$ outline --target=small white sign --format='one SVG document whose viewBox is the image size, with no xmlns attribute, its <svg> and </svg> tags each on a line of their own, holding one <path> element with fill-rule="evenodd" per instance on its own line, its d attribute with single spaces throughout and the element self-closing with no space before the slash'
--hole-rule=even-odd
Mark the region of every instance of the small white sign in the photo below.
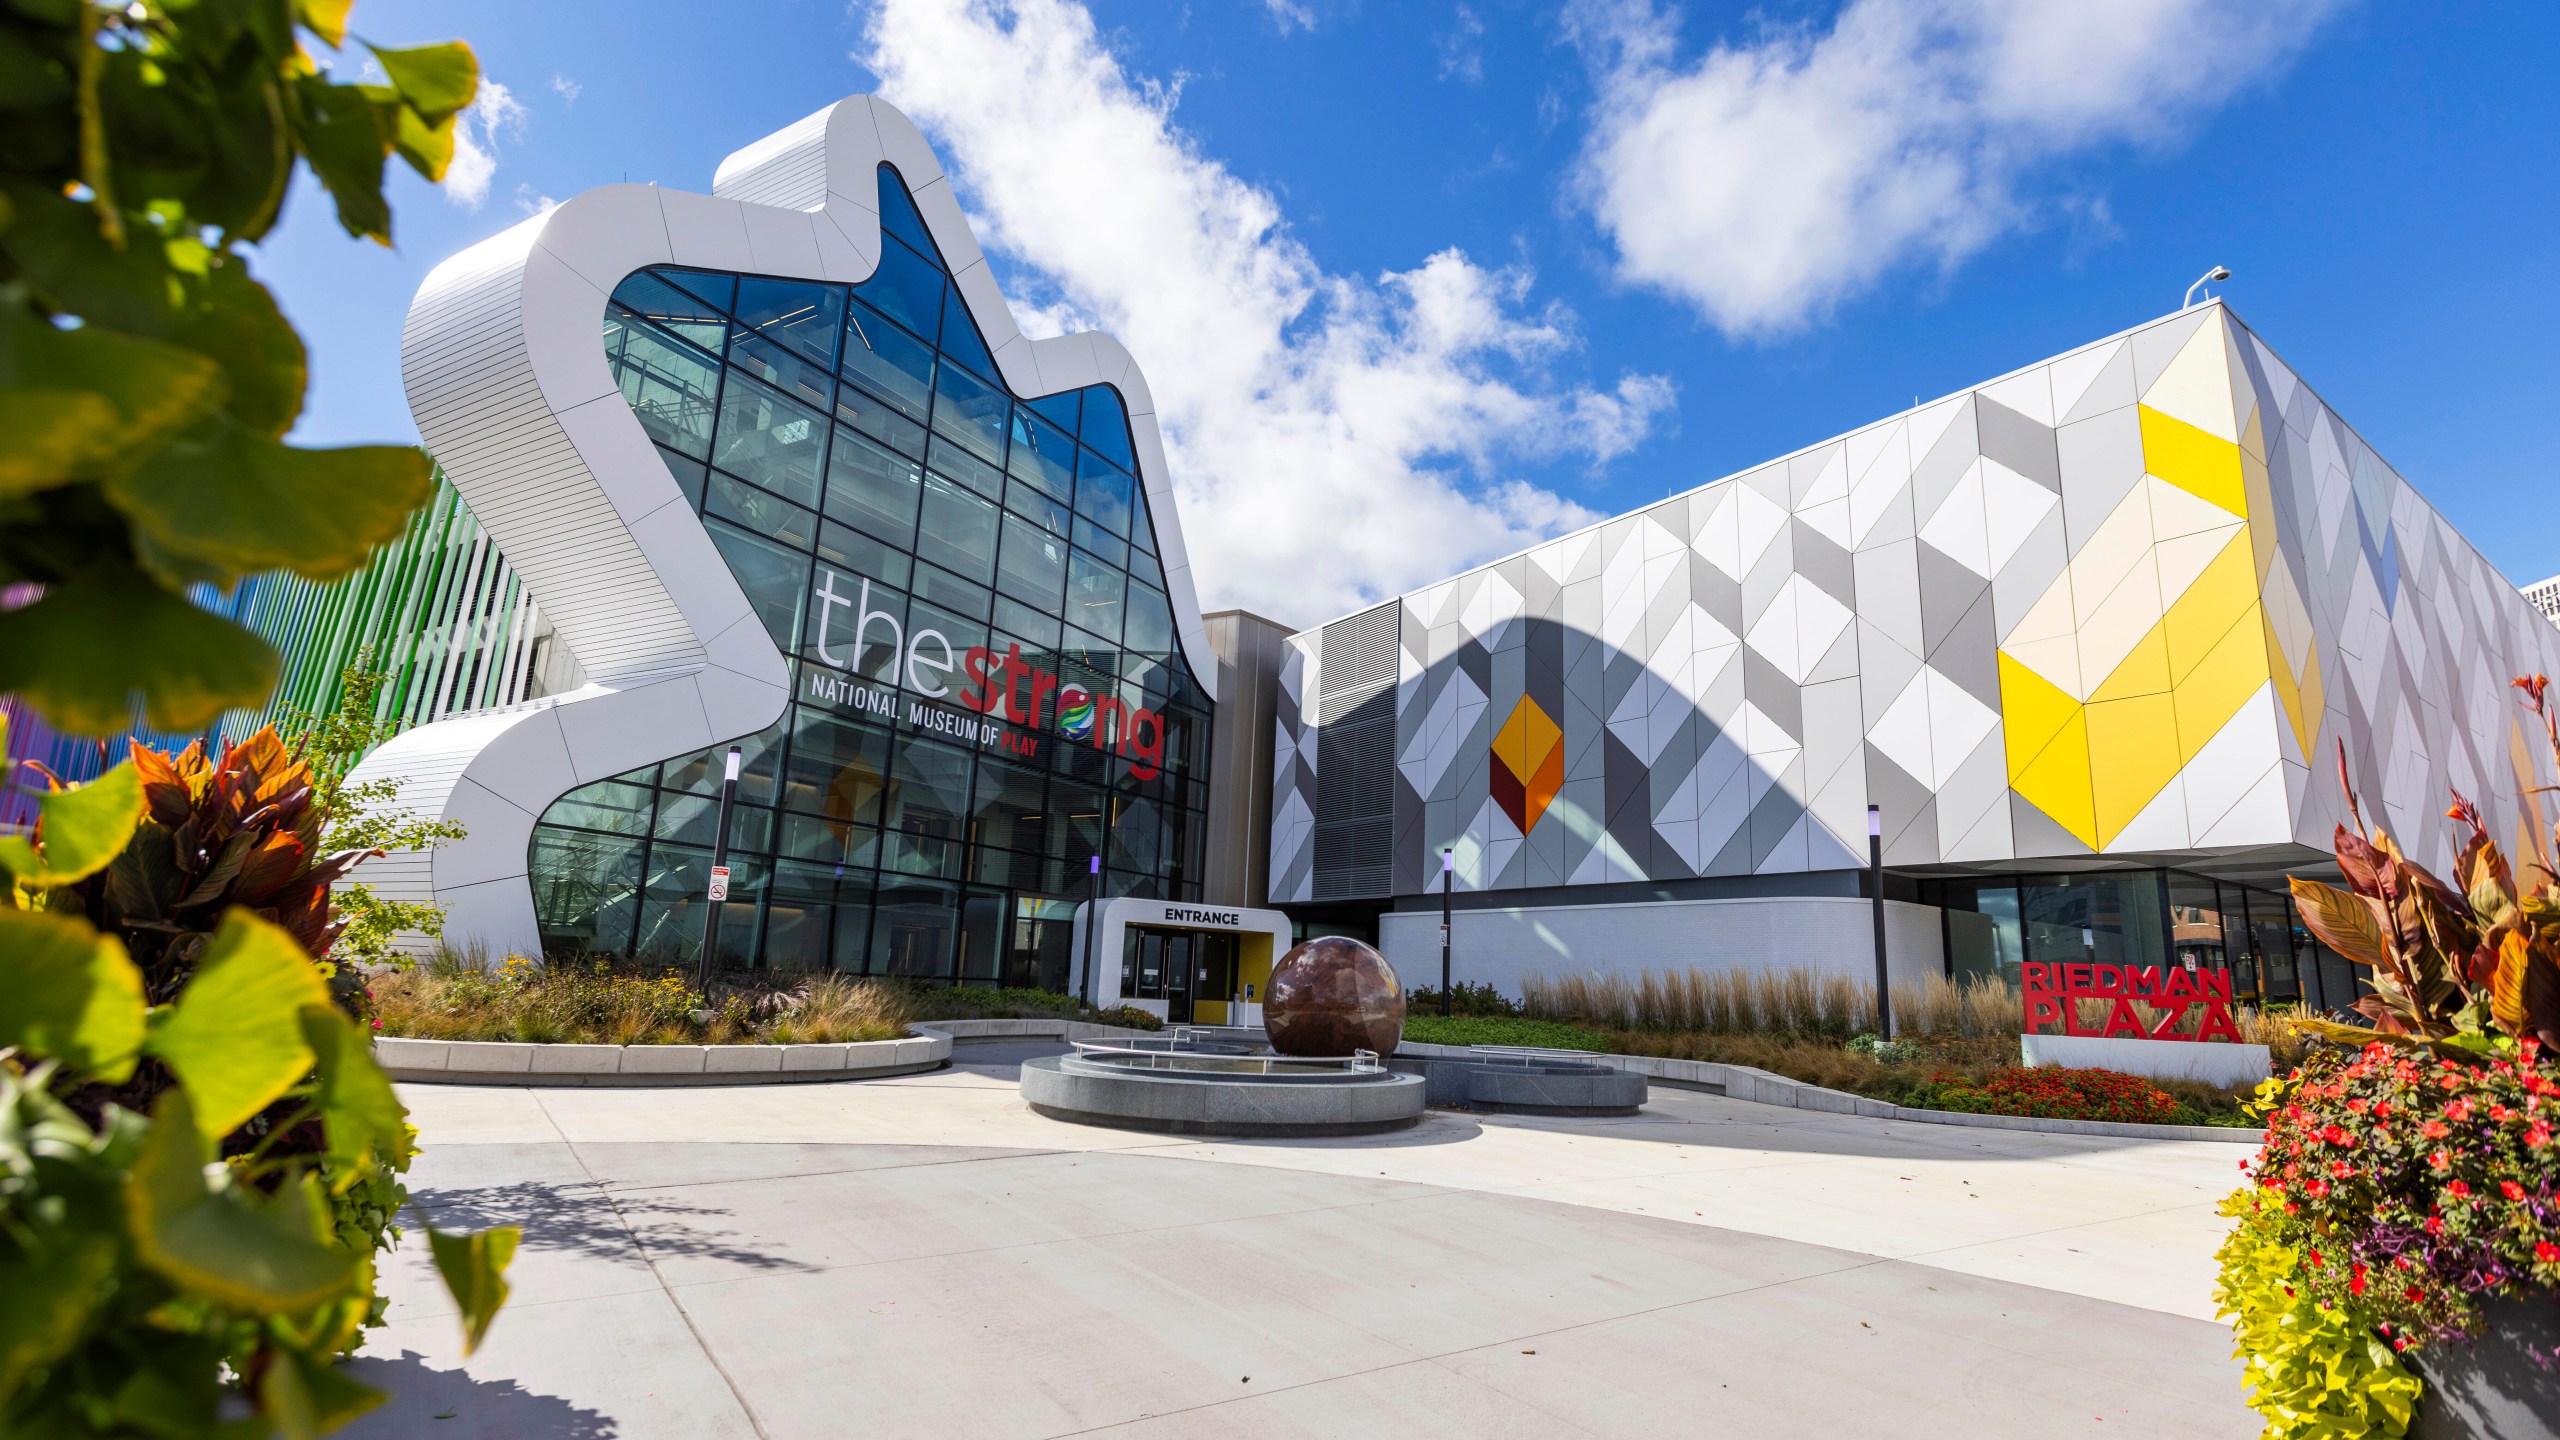
<svg viewBox="0 0 2560 1440">
<path fill-rule="evenodd" d="M 728 866 L 716 866 L 711 869 L 708 899 L 715 902 L 727 901 L 731 870 Z"/>
</svg>

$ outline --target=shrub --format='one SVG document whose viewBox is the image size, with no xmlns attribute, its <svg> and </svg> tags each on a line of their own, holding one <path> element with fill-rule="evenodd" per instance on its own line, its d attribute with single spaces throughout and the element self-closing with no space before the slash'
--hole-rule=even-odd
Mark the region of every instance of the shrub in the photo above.
<svg viewBox="0 0 2560 1440">
<path fill-rule="evenodd" d="M 1418 1043 L 1461 1046 L 1488 1045 L 1548 1048 L 1598 1052 L 1610 1049 L 1607 1036 L 1583 1027 L 1559 1022 L 1510 1017 L 1461 1015 L 1446 1018 L 1435 1014 L 1416 1015 L 1408 1011 L 1402 1037 Z"/>
<path fill-rule="evenodd" d="M 1500 1017 L 1517 1017 L 1525 1013 L 1521 1004 L 1488 983 L 1457 982 L 1451 988 L 1448 998 L 1448 1013 L 1455 1016 Z M 1443 995 L 1437 988 L 1423 987 L 1407 991 L 1408 1015 L 1442 1016 L 1443 1012 Z"/>
<path fill-rule="evenodd" d="M 614 1044 L 834 1043 L 898 1038 L 913 1017 L 909 992 L 895 981 L 824 974 L 727 994 L 713 1007 L 680 972 L 586 960 L 546 964 L 514 955 L 490 968 L 444 961 L 373 978 L 372 995 L 383 1033 L 412 1038 Z"/>
<path fill-rule="evenodd" d="M 1096 1013 L 1092 1018 L 1098 1023 L 1146 1031 L 1160 1031 L 1165 1021 L 1149 1012 L 1132 1006 L 1125 1005 Z"/>
<path fill-rule="evenodd" d="M 2315 1437 L 2398 1437 L 2410 1426 L 2422 1382 L 2354 1310 L 2317 1297 L 2300 1248 L 2289 1242 L 2290 1227 L 2280 1206 L 2262 1193 L 2245 1189 L 2224 1200 L 2219 1212 L 2239 1222 L 2218 1250 L 2217 1315 L 2233 1323 L 2236 1357 L 2244 1362 L 2250 1404 L 2267 1420 L 2267 1440 L 2311 1440 Z"/>
<path fill-rule="evenodd" d="M 2177 1100 L 2143 1077 L 2100 1069 L 2005 1066 L 1978 1082 L 1945 1071 L 1935 1074 L 1903 1103 L 1916 1108 L 2026 1117 L 2159 1124 L 2176 1120 Z"/>
</svg>

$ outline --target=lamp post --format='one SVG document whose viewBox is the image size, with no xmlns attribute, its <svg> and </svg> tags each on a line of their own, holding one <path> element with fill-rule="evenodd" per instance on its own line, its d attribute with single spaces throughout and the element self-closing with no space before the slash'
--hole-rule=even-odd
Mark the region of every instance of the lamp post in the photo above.
<svg viewBox="0 0 2560 1440">
<path fill-rule="evenodd" d="M 2233 274 L 2225 267 L 2217 265 L 2188 287 L 2180 309 L 2191 308 L 2195 301 L 2196 292 L 2205 285 L 2229 280 Z"/>
<path fill-rule="evenodd" d="M 1441 989 L 1444 1017 L 1453 1014 L 1451 954 L 1452 933 L 1451 918 L 1451 890 L 1453 882 L 1453 849 L 1444 846 L 1442 871 L 1443 883 L 1443 913 L 1441 925 L 1442 947 L 1442 982 Z"/>
<path fill-rule="evenodd" d="M 1878 1011 L 1878 1039 L 1890 1040 L 1893 1036 L 1887 961 L 1886 917 L 1883 877 L 1880 806 L 1871 804 L 1867 811 L 1870 847 L 1869 880 L 1873 920 L 1873 932 Z"/>
<path fill-rule="evenodd" d="M 1091 896 L 1086 923 L 1084 971 L 1079 988 L 1079 999 L 1087 1008 L 1091 1007 L 1095 950 L 1101 917 L 1102 893 L 1102 857 L 1097 853 L 1090 857 Z"/>
<path fill-rule="evenodd" d="M 707 900 L 707 916 L 697 973 L 697 988 L 708 1003 L 722 909 L 727 896 L 730 875 L 728 863 L 728 843 L 735 797 L 741 770 L 741 749 L 733 744 L 725 757 L 721 795 L 717 816 Z"/>
</svg>

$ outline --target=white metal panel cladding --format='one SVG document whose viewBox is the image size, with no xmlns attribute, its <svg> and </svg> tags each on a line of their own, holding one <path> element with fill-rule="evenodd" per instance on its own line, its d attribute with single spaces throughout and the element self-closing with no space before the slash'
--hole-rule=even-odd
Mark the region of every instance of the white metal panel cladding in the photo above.
<svg viewBox="0 0 2560 1440">
<path fill-rule="evenodd" d="M 658 264 L 855 285 L 870 278 L 882 250 L 873 186 L 881 163 L 898 168 L 1014 393 L 1030 399 L 1103 382 L 1119 387 L 1128 409 L 1182 647 L 1200 686 L 1214 697 L 1215 664 L 1204 634 L 1148 389 L 1129 354 L 1108 336 L 1084 334 L 1034 341 L 1020 335 L 928 144 L 904 114 L 868 96 L 845 99 L 729 157 L 711 196 L 622 184 L 590 191 L 438 265 L 413 302 L 403 336 L 403 380 L 423 437 L 490 536 L 544 608 L 590 683 L 567 695 L 424 727 L 386 745 L 358 767 L 358 779 L 399 779 L 404 809 L 465 823 L 469 838 L 365 876 L 388 896 L 446 904 L 448 941 L 538 954 L 539 933 L 527 877 L 530 834 L 544 807 L 570 788 L 765 728 L 788 699 L 788 667 L 613 381 L 600 343 L 606 298 L 625 275 Z"/>
</svg>

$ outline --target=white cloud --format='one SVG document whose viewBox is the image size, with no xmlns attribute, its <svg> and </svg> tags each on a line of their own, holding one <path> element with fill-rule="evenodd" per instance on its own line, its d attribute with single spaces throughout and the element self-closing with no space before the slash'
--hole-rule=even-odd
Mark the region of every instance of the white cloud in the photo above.
<svg viewBox="0 0 2560 1440">
<path fill-rule="evenodd" d="M 1299 0 L 1264 0 L 1265 9 L 1281 33 L 1286 36 L 1292 29 L 1314 30 L 1317 19 L 1311 6 Z"/>
<path fill-rule="evenodd" d="M 1582 0 L 1566 21 L 1592 69 L 1597 90 L 1579 192 L 1615 245 L 1621 276 L 1683 298 L 1729 335 L 1780 333 L 1816 318 L 1905 262 L 1951 267 L 2035 215 L 2022 190 L 2037 168 L 2067 154 L 2112 144 L 2162 145 L 2242 88 L 2283 68 L 2339 0 L 2108 0 L 2104 5 L 2032 0 L 1851 0 L 1828 28 L 1778 27 L 1684 63 L 1678 56 L 1679 15 L 1644 0 Z"/>
<path fill-rule="evenodd" d="M 545 215 L 558 208 L 560 202 L 553 197 L 539 192 L 529 183 L 519 183 L 515 188 L 514 195 L 517 206 L 527 216 Z"/>
<path fill-rule="evenodd" d="M 573 105 L 582 92 L 582 85 L 574 79 L 563 74 L 555 73 L 550 82 L 551 89 L 563 99 L 564 105 Z"/>
<path fill-rule="evenodd" d="M 1311 623 L 1595 518 L 1576 503 L 1502 472 L 1505 461 L 1575 455 L 1601 464 L 1639 443 L 1673 402 L 1667 380 L 1631 374 L 1605 390 L 1554 380 L 1547 367 L 1577 348 L 1569 313 L 1533 303 L 1525 271 L 1488 268 L 1449 248 L 1376 278 L 1328 273 L 1289 231 L 1276 199 L 1205 154 L 1173 121 L 1170 96 L 1127 76 L 1081 7 L 1058 0 L 885 0 L 869 17 L 860 61 L 882 79 L 883 93 L 929 129 L 962 183 L 982 242 L 1011 260 L 1026 329 L 1106 329 L 1140 358 L 1156 401 L 1195 575 L 1210 608 L 1240 603 L 1292 623 Z"/>
<path fill-rule="evenodd" d="M 529 113 L 504 84 L 484 77 L 473 103 L 457 117 L 454 132 L 454 153 L 441 188 L 449 200 L 475 211 L 486 201 L 498 163 L 498 150 L 502 139 L 520 139 Z"/>
<path fill-rule="evenodd" d="M 1448 28 L 1434 35 L 1434 44 L 1439 56 L 1439 75 L 1443 80 L 1455 78 L 1470 84 L 1479 83 L 1483 80 L 1483 60 L 1482 41 L 1486 31 L 1484 22 L 1469 5 L 1461 4 L 1456 7 Z"/>
</svg>

